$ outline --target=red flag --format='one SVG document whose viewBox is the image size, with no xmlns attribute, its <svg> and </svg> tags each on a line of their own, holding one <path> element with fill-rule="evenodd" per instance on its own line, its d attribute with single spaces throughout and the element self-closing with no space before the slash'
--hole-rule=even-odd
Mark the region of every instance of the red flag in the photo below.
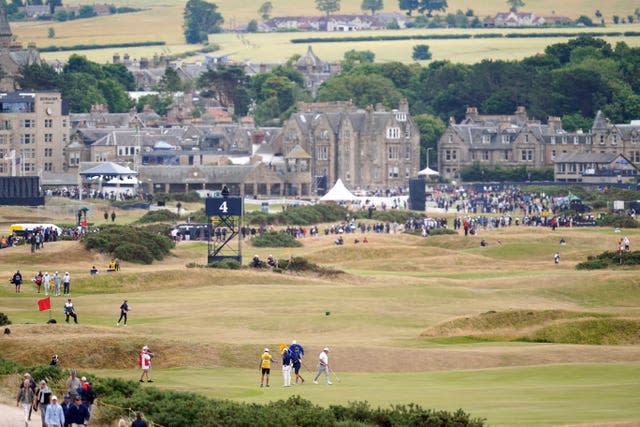
<svg viewBox="0 0 640 427">
<path fill-rule="evenodd" d="M 51 308 L 51 304 L 50 297 L 46 297 L 48 298 L 41 299 L 37 301 L 38 305 L 39 311 L 43 311 L 50 310 Z"/>
</svg>

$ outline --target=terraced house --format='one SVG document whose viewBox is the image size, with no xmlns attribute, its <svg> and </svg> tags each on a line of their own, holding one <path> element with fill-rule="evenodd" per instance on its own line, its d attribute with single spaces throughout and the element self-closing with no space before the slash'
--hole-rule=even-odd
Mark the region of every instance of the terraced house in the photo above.
<svg viewBox="0 0 640 427">
<path fill-rule="evenodd" d="M 562 154 L 575 153 L 621 154 L 633 163 L 640 163 L 640 121 L 633 121 L 629 124 L 611 124 L 600 110 L 597 114 L 591 129 L 568 132 L 563 129 L 561 119 L 557 117 L 548 117 L 546 124 L 528 118 L 525 107 L 519 107 L 513 115 L 480 115 L 475 107 L 469 107 L 464 120 L 457 124 L 452 117 L 448 127 L 438 142 L 438 156 L 439 170 L 442 176 L 451 179 L 458 177 L 460 169 L 477 162 L 481 165 L 491 167 L 499 166 L 510 167 L 524 166 L 537 168 L 544 167 L 554 167 L 557 157 Z M 570 157 L 562 156 L 566 167 L 572 167 L 565 163 Z M 583 182 L 578 176 L 572 182 Z M 582 167 L 576 167 L 575 171 L 580 171 Z"/>
<path fill-rule="evenodd" d="M 419 169 L 419 131 L 409 115 L 407 100 L 402 100 L 397 110 L 388 111 L 380 104 L 375 107 L 369 106 L 365 109 L 359 109 L 350 102 L 314 103 L 300 103 L 296 112 L 285 122 L 280 138 L 284 157 L 294 154 L 300 160 L 298 164 L 309 169 L 313 180 L 312 194 L 316 194 L 333 185 L 339 177 L 352 190 L 370 190 L 406 187 L 408 179 L 416 176 Z M 304 163 L 302 157 L 308 158 Z"/>
</svg>

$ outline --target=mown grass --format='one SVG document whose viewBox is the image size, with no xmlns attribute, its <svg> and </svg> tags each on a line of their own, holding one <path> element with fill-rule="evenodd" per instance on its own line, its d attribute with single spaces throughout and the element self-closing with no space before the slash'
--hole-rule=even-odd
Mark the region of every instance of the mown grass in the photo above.
<svg viewBox="0 0 640 427">
<path fill-rule="evenodd" d="M 334 386 L 315 385 L 308 383 L 288 389 L 280 387 L 281 375 L 275 369 L 272 375 L 272 387 L 266 390 L 257 388 L 260 372 L 256 369 L 184 369 L 154 370 L 155 381 L 170 389 L 195 391 L 217 399 L 221 397 L 246 402 L 259 403 L 286 398 L 292 395 L 299 395 L 317 404 L 326 405 L 364 399 L 374 406 L 405 403 L 409 401 L 420 402 L 425 407 L 453 410 L 462 407 L 474 416 L 485 417 L 490 426 L 546 426 L 640 419 L 640 408 L 637 404 L 639 366 L 635 364 L 580 364 L 573 365 L 542 366 L 460 371 L 400 374 L 336 372 L 342 382 L 332 378 Z M 110 370 L 101 370 L 98 375 L 131 378 L 136 373 Z M 308 380 L 311 374 L 303 372 Z"/>
</svg>

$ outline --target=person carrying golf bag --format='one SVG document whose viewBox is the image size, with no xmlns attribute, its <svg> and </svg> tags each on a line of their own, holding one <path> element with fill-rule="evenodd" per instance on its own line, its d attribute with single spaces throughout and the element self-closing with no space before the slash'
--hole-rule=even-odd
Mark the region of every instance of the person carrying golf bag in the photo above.
<svg viewBox="0 0 640 427">
<path fill-rule="evenodd" d="M 296 384 L 300 381 L 301 384 L 305 382 L 304 378 L 300 375 L 300 371 L 303 355 L 304 357 L 304 348 L 293 339 L 291 346 L 290 344 L 289 349 L 291 355 L 292 363 L 292 367 L 295 374 L 295 382 Z"/>
<path fill-rule="evenodd" d="M 318 384 L 318 379 L 320 375 L 324 372 L 327 386 L 332 384 L 329 378 L 329 360 L 328 358 L 329 348 L 325 347 L 319 355 L 319 359 L 318 368 L 316 375 L 313 381 L 314 384 Z"/>
</svg>

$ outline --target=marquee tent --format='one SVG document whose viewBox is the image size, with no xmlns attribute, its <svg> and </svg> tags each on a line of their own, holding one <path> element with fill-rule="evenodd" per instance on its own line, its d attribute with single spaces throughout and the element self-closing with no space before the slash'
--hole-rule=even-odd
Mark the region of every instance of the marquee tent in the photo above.
<svg viewBox="0 0 640 427">
<path fill-rule="evenodd" d="M 358 198 L 347 189 L 340 178 L 339 178 L 334 185 L 325 195 L 320 198 L 320 201 L 348 201 L 357 200 Z"/>
<path fill-rule="evenodd" d="M 439 175 L 439 172 L 428 167 L 426 167 L 426 168 L 418 172 L 418 175 L 431 176 Z"/>
</svg>

